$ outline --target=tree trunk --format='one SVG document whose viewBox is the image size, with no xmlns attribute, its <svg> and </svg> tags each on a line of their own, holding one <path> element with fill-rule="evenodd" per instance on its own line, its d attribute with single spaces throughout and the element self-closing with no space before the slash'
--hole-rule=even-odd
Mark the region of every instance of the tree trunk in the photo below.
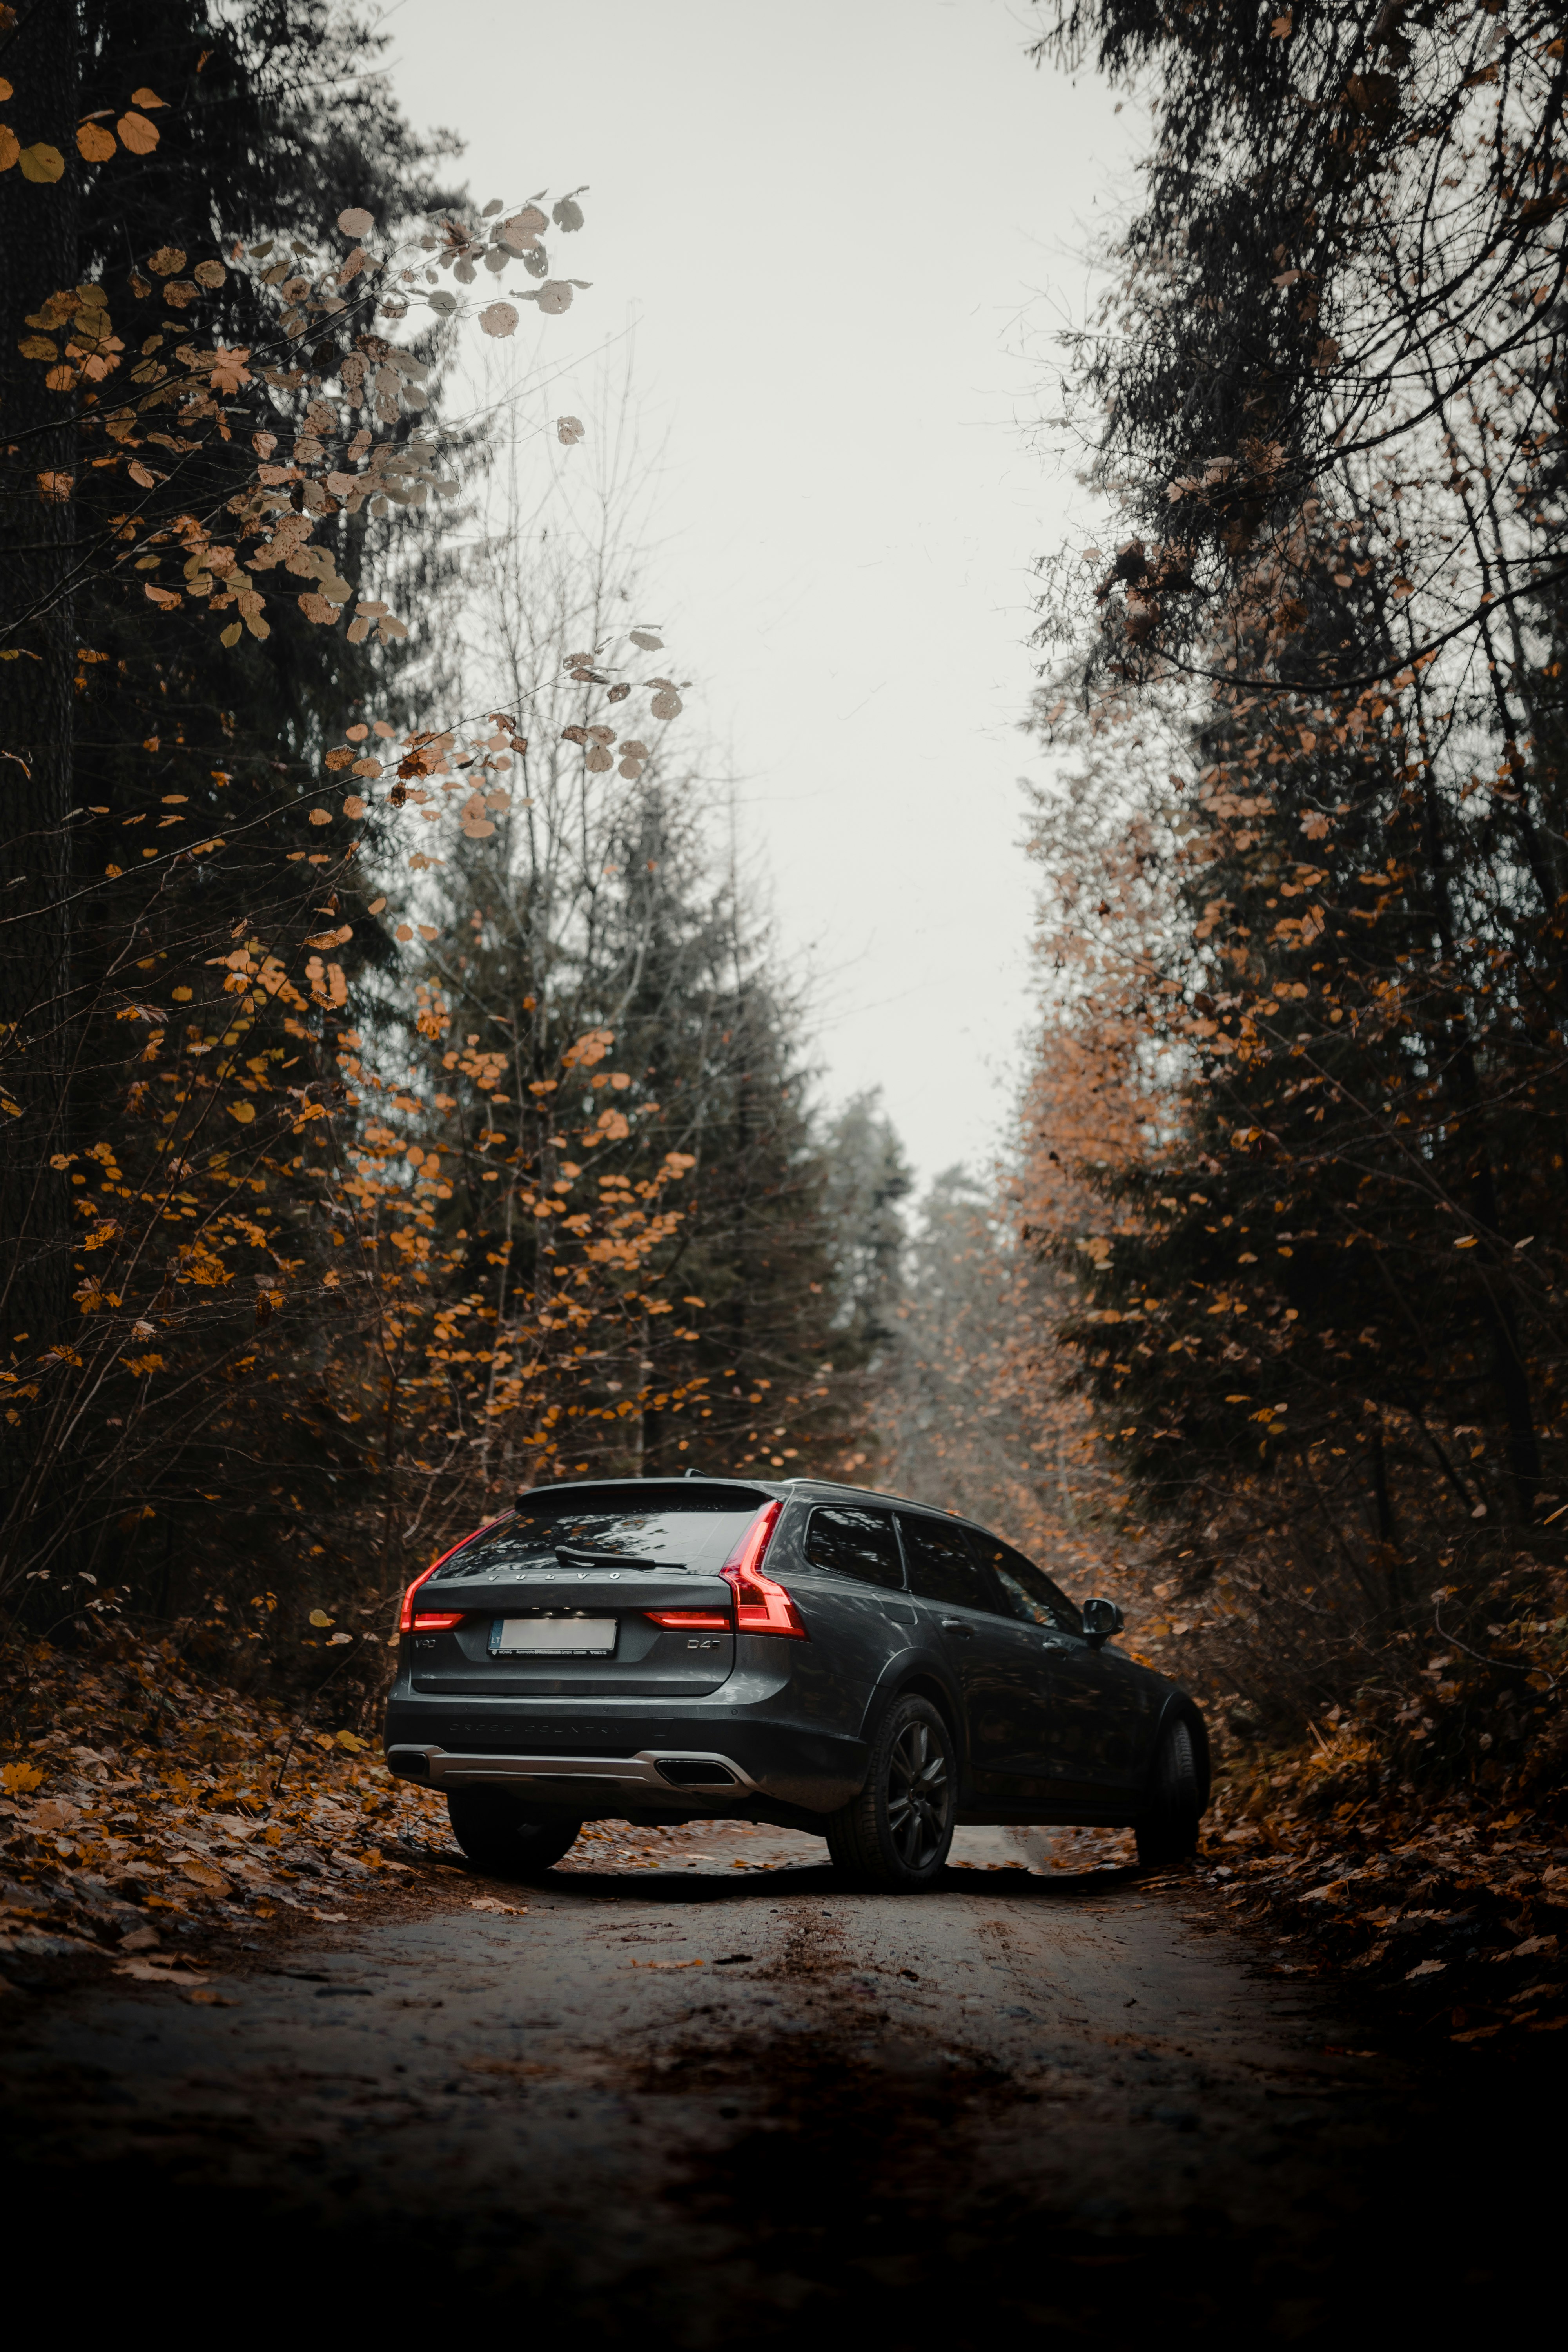
<svg viewBox="0 0 1568 2352">
<path fill-rule="evenodd" d="M 64 1082 L 69 1050 L 68 818 L 72 776 L 74 505 L 68 492 L 77 451 L 74 394 L 47 387 L 48 366 L 18 352 L 28 313 L 77 278 L 78 26 L 74 0 L 37 0 L 0 49 L 0 68 L 16 90 L 5 111 L 25 151 L 40 142 L 58 151 L 66 168 L 55 182 L 30 181 L 18 164 L 0 175 L 0 1073 L 10 1105 L 0 1119 L 0 1355 L 35 1356 L 62 1334 L 69 1310 L 70 1271 L 68 1189 L 47 1162 L 65 1135 Z M 0 1453 L 5 1487 L 17 1484 L 21 1468 Z"/>
</svg>

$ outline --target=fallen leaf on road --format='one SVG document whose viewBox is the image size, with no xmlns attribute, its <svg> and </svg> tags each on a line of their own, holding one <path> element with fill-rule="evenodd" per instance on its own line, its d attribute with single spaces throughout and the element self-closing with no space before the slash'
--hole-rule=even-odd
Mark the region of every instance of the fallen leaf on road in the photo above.
<svg viewBox="0 0 1568 2352">
<path fill-rule="evenodd" d="M 232 1891 L 230 1883 L 223 1874 L 211 1865 L 198 1861 L 186 1861 L 180 1864 L 183 1874 L 195 1885 L 210 1892 L 227 1896 Z"/>
</svg>

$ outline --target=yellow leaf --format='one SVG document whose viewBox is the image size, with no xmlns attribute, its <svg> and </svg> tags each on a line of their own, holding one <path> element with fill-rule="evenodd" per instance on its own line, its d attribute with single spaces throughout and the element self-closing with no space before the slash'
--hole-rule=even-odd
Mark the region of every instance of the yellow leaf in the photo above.
<svg viewBox="0 0 1568 2352">
<path fill-rule="evenodd" d="M 44 142 L 38 142 L 20 152 L 20 166 L 24 178 L 35 184 L 52 184 L 60 180 L 64 171 L 64 159 L 58 149 Z"/>
<path fill-rule="evenodd" d="M 235 622 L 226 626 L 221 633 L 220 643 L 226 647 L 232 647 L 238 643 L 242 634 L 242 623 Z"/>
<path fill-rule="evenodd" d="M 370 1744 L 346 1729 L 341 1729 L 336 1736 L 336 1743 L 339 1748 L 350 1753 L 361 1753 L 366 1751 Z"/>
<path fill-rule="evenodd" d="M 46 1777 L 41 1768 L 23 1762 L 11 1762 L 0 1769 L 0 1784 L 12 1795 L 24 1794 L 37 1788 Z"/>
<path fill-rule="evenodd" d="M 116 152 L 116 141 L 112 132 L 103 124 L 94 121 L 82 121 L 76 134 L 76 143 L 84 160 L 92 163 L 108 161 Z"/>
<path fill-rule="evenodd" d="M 318 1608 L 310 1611 L 309 1620 L 310 1624 L 319 1628 L 330 1627 L 334 1622 L 330 1614 Z"/>
<path fill-rule="evenodd" d="M 247 1101 L 242 1100 L 228 1107 L 230 1115 L 242 1124 L 248 1124 L 254 1120 L 256 1114 L 254 1106 Z"/>
<path fill-rule="evenodd" d="M 148 154 L 158 145 L 160 138 L 159 129 L 143 115 L 132 110 L 121 118 L 116 126 L 121 142 L 130 152 L 138 154 Z"/>
</svg>

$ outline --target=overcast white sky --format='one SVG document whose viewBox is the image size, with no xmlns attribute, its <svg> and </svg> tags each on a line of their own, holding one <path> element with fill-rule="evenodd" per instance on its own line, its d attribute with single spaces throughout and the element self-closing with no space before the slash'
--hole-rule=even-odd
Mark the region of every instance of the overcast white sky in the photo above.
<svg viewBox="0 0 1568 2352">
<path fill-rule="evenodd" d="M 1050 400 L 1041 365 L 1051 330 L 1085 312 L 1085 247 L 1126 197 L 1135 117 L 1089 76 L 1071 81 L 1026 62 L 1033 10 L 993 0 L 580 0 L 551 9 L 477 0 L 405 0 L 389 14 L 395 86 L 416 124 L 451 126 L 468 142 L 464 170 L 479 201 L 586 187 L 584 232 L 552 242 L 552 270 L 593 279 L 548 346 L 566 358 L 635 323 L 637 400 L 665 452 L 650 609 L 663 625 L 693 719 L 726 748 L 741 780 L 742 848 L 771 901 L 785 956 L 810 975 L 816 1050 L 830 1100 L 878 1086 L 922 1178 L 960 1159 L 982 1163 L 999 1139 L 1022 1055 L 1032 894 L 1017 779 L 1036 756 L 1018 729 L 1031 687 L 1029 564 L 1091 515 L 1081 492 L 1026 429 Z M 595 432 L 593 371 L 584 369 L 560 399 Z"/>
</svg>

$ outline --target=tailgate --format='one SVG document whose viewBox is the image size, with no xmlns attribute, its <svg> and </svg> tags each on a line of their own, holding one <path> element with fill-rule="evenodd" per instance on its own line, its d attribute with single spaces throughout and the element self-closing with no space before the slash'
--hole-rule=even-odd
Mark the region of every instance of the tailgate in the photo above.
<svg viewBox="0 0 1568 2352">
<path fill-rule="evenodd" d="M 491 1574 L 473 1582 L 442 1579 L 440 1611 L 462 1614 L 455 1628 L 414 1634 L 413 1679 L 416 1691 L 491 1696 L 614 1696 L 680 1699 L 710 1694 L 727 1679 L 734 1664 L 733 1592 L 723 1580 L 677 1571 L 554 1568 L 514 1570 L 503 1581 Z"/>
</svg>

